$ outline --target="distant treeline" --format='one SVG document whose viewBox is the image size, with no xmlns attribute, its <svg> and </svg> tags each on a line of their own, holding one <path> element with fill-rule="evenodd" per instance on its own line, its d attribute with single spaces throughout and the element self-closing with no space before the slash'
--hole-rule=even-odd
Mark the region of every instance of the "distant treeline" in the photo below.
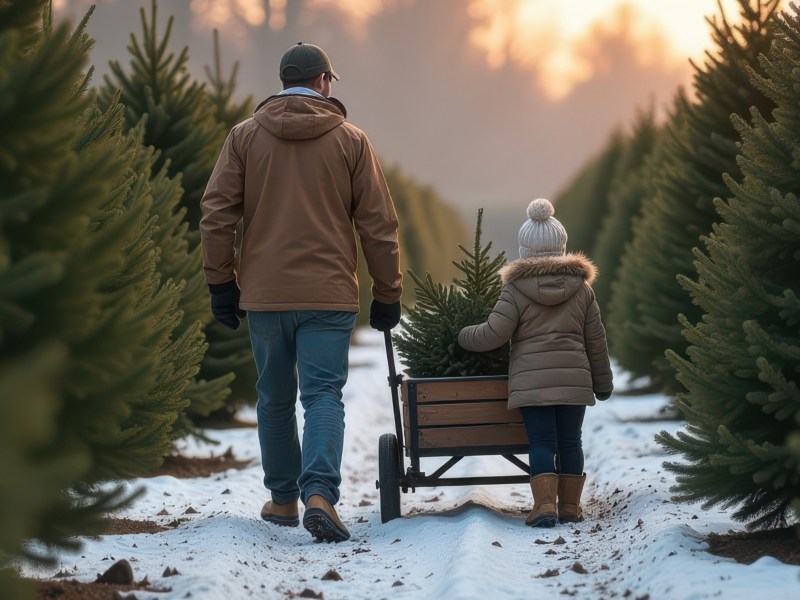
<svg viewBox="0 0 800 600">
<path fill-rule="evenodd" d="M 85 31 L 91 12 L 75 27 L 53 24 L 51 4 L 45 0 L 8 0 L 0 5 L 0 312 L 0 598 L 24 598 L 31 592 L 5 563 L 22 554 L 47 561 L 55 548 L 78 546 L 78 537 L 104 532 L 110 513 L 131 501 L 137 493 L 118 481 L 150 474 L 174 448 L 174 441 L 189 434 L 199 435 L 207 417 L 229 416 L 242 405 L 255 402 L 255 375 L 246 324 L 233 333 L 211 321 L 208 292 L 203 275 L 198 233 L 199 201 L 228 130 L 253 112 L 253 98 L 236 99 L 236 71 L 222 73 L 217 36 L 213 68 L 207 68 L 207 82 L 198 81 L 187 71 L 188 48 L 175 54 L 169 46 L 172 18 L 160 30 L 155 1 L 141 16 L 141 32 L 131 35 L 129 65 L 112 61 L 110 74 L 95 88 L 88 65 L 92 43 Z M 429 187 L 420 185 L 393 165 L 386 171 L 400 217 L 404 267 L 437 269 L 442 278 L 455 272 L 450 260 L 465 237 L 459 216 Z M 370 276 L 362 273 L 362 305 L 369 305 Z"/>
<path fill-rule="evenodd" d="M 649 377 L 649 389 L 675 393 L 675 407 L 685 420 L 685 430 L 674 436 L 661 432 L 657 441 L 685 461 L 666 464 L 677 475 L 676 498 L 738 507 L 735 516 L 755 527 L 778 526 L 800 511 L 800 191 L 800 86 L 796 69 L 800 61 L 800 9 L 795 5 L 780 14 L 777 0 L 740 0 L 741 22 L 734 26 L 722 15 L 709 19 L 714 47 L 702 66 L 696 66 L 691 97 L 679 91 L 665 123 L 657 124 L 651 108 L 636 115 L 630 127 L 614 133 L 601 153 L 578 173 L 556 200 L 558 215 L 569 233 L 569 250 L 587 252 L 599 265 L 600 278 L 595 289 L 603 311 L 612 356 L 633 377 Z"/>
</svg>

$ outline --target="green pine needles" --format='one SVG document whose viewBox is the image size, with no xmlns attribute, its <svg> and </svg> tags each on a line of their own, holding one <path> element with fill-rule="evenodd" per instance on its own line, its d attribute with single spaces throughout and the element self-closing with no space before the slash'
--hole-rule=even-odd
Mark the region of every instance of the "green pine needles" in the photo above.
<svg viewBox="0 0 800 600">
<path fill-rule="evenodd" d="M 416 284 L 416 305 L 405 308 L 406 314 L 403 323 L 403 331 L 395 338 L 398 352 L 405 364 L 407 373 L 412 377 L 454 377 L 508 374 L 509 344 L 491 352 L 475 353 L 462 349 L 457 342 L 458 334 L 463 327 L 483 322 L 499 298 L 502 287 L 498 271 L 505 263 L 504 252 L 490 258 L 492 243 L 481 244 L 483 209 L 479 209 L 472 253 L 459 244 L 465 258 L 453 263 L 462 275 L 449 286 L 434 282 L 429 272 L 422 278 L 409 269 L 408 274 Z"/>
<path fill-rule="evenodd" d="M 656 122 L 652 107 L 648 110 L 639 112 L 636 116 L 630 132 L 625 140 L 623 149 L 614 169 L 614 175 L 608 187 L 608 208 L 603 218 L 591 253 L 602 275 L 592 286 L 602 311 L 607 311 L 611 297 L 611 286 L 616 277 L 616 273 L 627 244 L 633 236 L 633 223 L 641 210 L 642 200 L 648 193 L 654 174 L 651 156 L 659 135 L 659 128 Z"/>
<path fill-rule="evenodd" d="M 767 57 L 760 60 L 764 75 L 753 74 L 753 83 L 778 106 L 771 114 L 752 108 L 752 124 L 735 115 L 732 120 L 742 139 L 738 161 L 742 178 L 725 177 L 733 196 L 726 201 L 717 198 L 715 205 L 722 220 L 704 240 L 705 250 L 695 249 L 697 279 L 679 278 L 684 287 L 704 313 L 702 319 L 681 319 L 689 349 L 667 355 L 686 391 L 678 396 L 677 405 L 686 418 L 686 431 L 673 436 L 663 431 L 656 439 L 672 453 L 682 455 L 686 462 L 669 462 L 665 466 L 676 474 L 676 499 L 686 501 L 704 500 L 706 506 L 738 507 L 733 516 L 756 528 L 784 525 L 791 514 L 800 515 L 800 278 L 800 134 L 800 90 L 797 67 L 800 62 L 800 7 L 793 5 L 791 13 L 776 19 L 779 33 Z"/>
<path fill-rule="evenodd" d="M 230 75 L 226 76 L 223 72 L 219 39 L 219 31 L 215 28 L 213 32 L 214 52 L 214 69 L 207 64 L 204 69 L 209 87 L 207 94 L 214 107 L 214 116 L 217 122 L 224 124 L 228 130 L 234 126 L 252 115 L 254 106 L 252 94 L 239 103 L 235 99 L 239 65 L 238 61 L 234 62 Z"/>
<path fill-rule="evenodd" d="M 775 105 L 752 82 L 752 69 L 758 70 L 758 56 L 767 52 L 772 42 L 778 0 L 739 0 L 740 23 L 733 25 L 723 15 L 709 20 L 714 46 L 703 67 L 697 67 L 694 79 L 695 100 L 678 97 L 664 137 L 663 159 L 657 168 L 652 195 L 642 203 L 642 213 L 636 223 L 634 235 L 624 255 L 613 289 L 608 321 L 610 350 L 621 366 L 635 376 L 651 375 L 655 383 L 668 392 L 680 388 L 664 355 L 669 348 L 683 354 L 687 346 L 675 315 L 683 312 L 693 323 L 702 315 L 676 280 L 676 276 L 693 272 L 692 249 L 699 244 L 700 236 L 708 234 L 719 218 L 713 200 L 728 193 L 723 181 L 723 172 L 738 178 L 740 174 L 736 159 L 738 134 L 731 122 L 731 114 L 746 116 L 753 105 L 766 115 Z"/>
<path fill-rule="evenodd" d="M 142 28 L 141 39 L 131 33 L 128 49 L 132 57 L 127 72 L 118 61 L 109 61 L 111 74 L 104 77 L 105 84 L 99 91 L 102 105 L 107 106 L 117 90 L 121 90 L 121 100 L 125 107 L 126 129 L 137 127 L 145 115 L 144 143 L 160 150 L 153 169 L 156 174 L 165 166 L 170 177 L 175 177 L 179 174 L 184 193 L 182 201 L 192 232 L 198 228 L 200 217 L 199 203 L 225 136 L 225 130 L 214 118 L 217 110 L 209 97 L 204 84 L 194 79 L 189 72 L 188 65 L 189 55 L 187 46 L 177 55 L 170 51 L 170 41 L 174 17 L 169 17 L 164 33 L 159 38 L 157 2 L 152 0 L 149 18 L 144 9 L 139 9 Z"/>
<path fill-rule="evenodd" d="M 123 132 L 124 109 L 115 94 L 103 109 L 86 90 L 88 77 L 84 70 L 91 42 L 85 30 L 89 13 L 71 34 L 68 25 L 51 26 L 48 3 L 17 0 L 0 4 L 0 87 L 0 194 L 0 440 L 4 468 L 0 470 L 0 555 L 4 558 L 25 552 L 46 560 L 50 548 L 77 548 L 82 536 L 102 533 L 109 514 L 133 498 L 127 486 L 105 483 L 149 474 L 172 448 L 175 422 L 187 406 L 186 385 L 198 368 L 204 349 L 199 322 L 180 333 L 176 330 L 185 313 L 178 307 L 186 281 L 165 277 L 161 268 L 185 242 L 177 231 L 178 247 L 165 242 L 171 235 L 154 204 L 156 189 L 150 178 L 153 156 L 136 135 Z M 9 14 L 28 15 L 11 27 L 4 27 Z M 38 539 L 45 547 L 22 547 L 22 539 Z M 20 597 L 8 592 L 0 573 L 0 597 Z M 186 270 L 200 268 L 188 262 Z M 44 27 L 38 24 L 44 10 Z"/>
</svg>

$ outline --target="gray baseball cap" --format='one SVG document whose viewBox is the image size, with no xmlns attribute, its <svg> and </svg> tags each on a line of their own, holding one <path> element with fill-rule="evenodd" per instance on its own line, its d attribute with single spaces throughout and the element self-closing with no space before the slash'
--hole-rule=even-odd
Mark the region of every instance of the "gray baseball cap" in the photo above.
<svg viewBox="0 0 800 600">
<path fill-rule="evenodd" d="M 313 78 L 328 71 L 337 80 L 341 79 L 333 69 L 330 60 L 324 50 L 315 45 L 299 42 L 284 53 L 280 62 L 280 80 L 286 83 L 305 81 Z"/>
</svg>

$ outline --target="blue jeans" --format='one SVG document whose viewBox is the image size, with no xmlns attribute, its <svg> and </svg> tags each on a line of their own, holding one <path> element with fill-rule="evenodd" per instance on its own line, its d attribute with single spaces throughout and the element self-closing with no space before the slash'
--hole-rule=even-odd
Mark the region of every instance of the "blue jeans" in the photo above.
<svg viewBox="0 0 800 600">
<path fill-rule="evenodd" d="M 265 486 L 271 493 L 272 500 L 279 504 L 294 502 L 299 498 L 305 503 L 311 495 L 319 494 L 334 506 L 339 500 L 340 473 L 344 435 L 344 407 L 342 401 L 342 389 L 347 380 L 349 347 L 356 317 L 354 312 L 300 310 L 296 311 L 264 312 L 248 311 L 248 322 L 252 347 L 258 374 L 257 387 L 257 419 Z M 296 403 L 298 388 L 304 412 L 302 451 L 299 442 L 296 418 Z"/>
<path fill-rule="evenodd" d="M 531 470 L 531 477 L 544 473 L 553 473 L 583 475 L 584 457 L 582 447 L 581 432 L 586 406 L 553 405 L 551 406 L 529 406 L 521 408 L 529 442 L 529 463 Z"/>
</svg>

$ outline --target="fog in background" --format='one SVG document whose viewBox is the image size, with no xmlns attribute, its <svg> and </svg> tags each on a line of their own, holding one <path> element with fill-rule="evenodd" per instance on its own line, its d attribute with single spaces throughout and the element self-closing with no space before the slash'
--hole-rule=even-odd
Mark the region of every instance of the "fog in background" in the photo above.
<svg viewBox="0 0 800 600">
<path fill-rule="evenodd" d="M 444 199 L 462 210 L 468 231 L 473 229 L 477 207 L 485 207 L 485 237 L 516 259 L 516 235 L 529 201 L 539 196 L 553 198 L 583 164 L 603 146 L 614 128 L 629 124 L 637 108 L 653 105 L 662 117 L 679 85 L 687 83 L 691 74 L 688 60 L 671 63 L 641 61 L 631 27 L 621 11 L 617 23 L 591 29 L 577 51 L 595 67 L 591 75 L 554 100 L 533 67 L 510 61 L 490 66 L 486 51 L 471 41 L 477 20 L 468 0 L 399 0 L 391 2 L 367 1 L 362 6 L 374 8 L 371 18 L 358 19 L 336 7 L 335 0 L 288 0 L 275 31 L 269 27 L 270 2 L 261 2 L 267 17 L 258 27 L 249 26 L 245 0 L 159 0 L 160 32 L 165 28 L 169 14 L 175 16 L 171 46 L 176 51 L 188 44 L 191 72 L 204 81 L 203 66 L 213 62 L 211 14 L 198 10 L 219 1 L 239 9 L 239 18 L 231 20 L 220 30 L 225 68 L 239 60 L 239 94 L 251 94 L 259 100 L 282 89 L 276 71 L 281 54 L 298 40 L 318 44 L 327 51 L 342 80 L 334 85 L 334 95 L 347 105 L 349 120 L 366 131 L 382 160 L 395 163 L 418 181 L 433 185 Z M 92 55 L 97 85 L 108 70 L 109 58 L 129 62 L 126 48 L 132 31 L 140 35 L 139 7 L 150 7 L 149 0 L 100 1 L 87 29 L 96 42 Z M 57 18 L 79 18 L 88 3 L 79 0 L 57 2 Z M 655 50 L 664 42 L 655 36 L 650 40 Z"/>
</svg>

